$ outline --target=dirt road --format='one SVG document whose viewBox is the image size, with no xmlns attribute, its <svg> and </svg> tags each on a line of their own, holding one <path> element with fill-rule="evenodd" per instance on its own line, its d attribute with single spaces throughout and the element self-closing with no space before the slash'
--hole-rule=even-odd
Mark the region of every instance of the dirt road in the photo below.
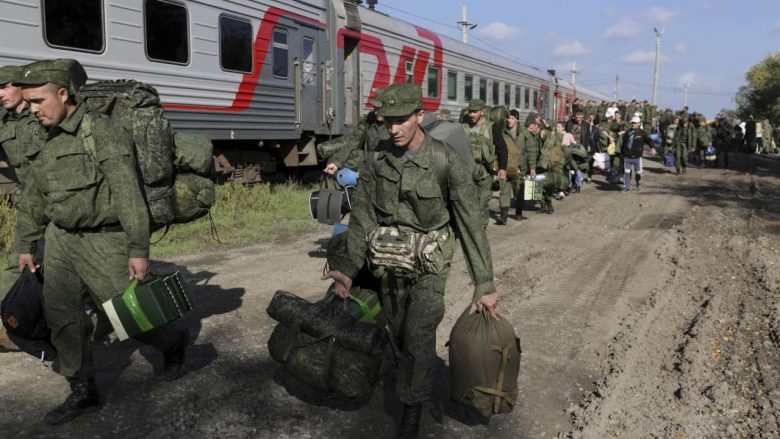
<svg viewBox="0 0 780 439">
<path fill-rule="evenodd" d="M 619 437 L 778 437 L 780 404 L 780 252 L 780 162 L 778 158 L 734 156 L 735 170 L 692 169 L 683 177 L 676 177 L 656 163 L 647 163 L 642 192 L 621 193 L 601 179 L 555 205 L 553 216 L 530 213 L 525 221 L 489 227 L 497 285 L 503 294 L 500 313 L 516 327 L 523 349 L 518 406 L 511 414 L 492 418 L 489 424 L 467 425 L 453 418 L 447 399 L 446 339 L 455 320 L 468 304 L 471 292 L 465 265 L 458 255 L 447 288 L 447 312 L 439 331 L 436 399 L 441 400 L 445 416 L 441 424 L 426 410 L 422 437 L 480 438 Z M 43 414 L 67 395 L 66 383 L 49 369 L 22 353 L 0 353 L 0 429 L 5 437 L 126 437 L 391 438 L 401 408 L 394 394 L 391 363 L 369 402 L 361 405 L 349 404 L 306 391 L 270 360 L 265 344 L 274 324 L 264 310 L 275 289 L 282 289 L 313 299 L 323 294 L 328 284 L 319 280 L 328 230 L 324 228 L 291 244 L 258 246 L 184 257 L 161 265 L 159 269 L 181 268 L 191 282 L 198 309 L 182 321 L 196 337 L 188 359 L 191 372 L 175 383 L 161 383 L 151 378 L 162 361 L 157 354 L 133 343 L 95 347 L 99 385 L 105 405 L 99 412 L 55 429 L 41 424 Z"/>
</svg>

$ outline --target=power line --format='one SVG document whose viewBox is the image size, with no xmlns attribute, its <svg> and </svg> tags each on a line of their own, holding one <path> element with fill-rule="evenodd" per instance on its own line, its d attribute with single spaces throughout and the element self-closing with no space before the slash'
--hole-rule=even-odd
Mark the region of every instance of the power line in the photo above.
<svg viewBox="0 0 780 439">
<path fill-rule="evenodd" d="M 470 34 L 470 38 L 478 41 L 486 46 L 519 63 L 531 67 L 544 71 L 543 68 L 528 61 L 518 58 L 517 55 L 510 53 L 478 37 L 473 34 Z M 439 25 L 449 29 L 455 29 L 461 32 L 461 29 L 456 25 L 444 23 L 433 19 L 390 6 L 384 3 L 379 3 L 378 6 L 420 19 L 426 21 Z"/>
</svg>

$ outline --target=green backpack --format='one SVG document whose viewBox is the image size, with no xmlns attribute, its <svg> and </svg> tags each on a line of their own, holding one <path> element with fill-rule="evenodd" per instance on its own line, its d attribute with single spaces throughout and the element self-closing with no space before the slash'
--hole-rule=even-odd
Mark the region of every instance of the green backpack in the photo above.
<svg viewBox="0 0 780 439">
<path fill-rule="evenodd" d="M 82 128 L 85 147 L 92 157 L 96 157 L 96 145 L 92 130 L 95 118 L 104 115 L 116 121 L 129 132 L 134 143 L 134 151 L 142 184 L 141 188 L 146 201 L 152 230 L 156 230 L 177 222 L 188 222 L 205 215 L 213 203 L 213 195 L 204 194 L 204 190 L 213 194 L 213 181 L 210 186 L 205 180 L 210 180 L 213 173 L 212 147 L 209 140 L 201 136 L 190 134 L 177 134 L 176 139 L 164 112 L 158 93 L 153 87 L 133 80 L 113 80 L 87 84 L 77 93 L 77 101 L 85 103 L 88 109 Z M 177 182 L 177 172 L 191 173 L 199 178 L 191 177 L 181 184 Z M 177 216 L 177 212 L 186 214 Z M 187 190 L 194 187 L 198 190 Z M 193 209 L 196 204 L 199 208 Z"/>
</svg>

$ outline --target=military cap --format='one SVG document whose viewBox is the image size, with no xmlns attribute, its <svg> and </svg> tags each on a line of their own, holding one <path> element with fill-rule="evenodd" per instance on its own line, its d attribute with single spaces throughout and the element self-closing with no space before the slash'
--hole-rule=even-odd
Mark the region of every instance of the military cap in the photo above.
<svg viewBox="0 0 780 439">
<path fill-rule="evenodd" d="M 0 67 L 0 85 L 2 85 L 13 82 L 22 74 L 22 66 L 6 66 Z"/>
<path fill-rule="evenodd" d="M 13 81 L 15 85 L 39 85 L 51 83 L 67 89 L 71 96 L 75 96 L 76 92 L 84 85 L 87 79 L 87 75 L 83 67 L 78 61 L 71 59 L 54 59 L 35 62 L 22 67 L 22 72 L 19 78 Z"/>
<path fill-rule="evenodd" d="M 484 109 L 486 105 L 484 101 L 480 99 L 474 99 L 469 102 L 468 110 L 471 111 L 476 111 Z"/>
<path fill-rule="evenodd" d="M 381 106 L 382 100 L 382 94 L 384 91 L 384 89 L 379 89 L 379 88 L 375 90 L 375 93 L 373 99 L 371 100 L 371 104 L 377 109 Z"/>
<path fill-rule="evenodd" d="M 381 92 L 378 92 L 375 99 L 378 106 L 376 114 L 383 117 L 394 117 L 407 116 L 422 108 L 422 92 L 419 86 L 412 84 L 395 84 L 388 87 Z"/>
</svg>

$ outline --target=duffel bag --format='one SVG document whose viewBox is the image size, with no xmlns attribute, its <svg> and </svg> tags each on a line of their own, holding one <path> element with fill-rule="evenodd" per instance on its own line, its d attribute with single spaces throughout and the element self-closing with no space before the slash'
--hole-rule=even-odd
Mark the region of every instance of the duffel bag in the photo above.
<svg viewBox="0 0 780 439">
<path fill-rule="evenodd" d="M 0 314 L 9 339 L 23 351 L 42 360 L 52 361 L 56 359 L 56 350 L 50 340 L 51 332 L 47 324 L 44 311 L 43 294 L 43 270 L 41 266 L 35 273 L 26 268 L 18 278 L 0 305 Z"/>
<path fill-rule="evenodd" d="M 518 379 L 521 356 L 520 340 L 516 335 L 513 327 L 506 319 L 494 320 L 486 311 L 480 312 L 472 311 L 471 305 L 461 316 L 453 327 L 448 344 L 450 369 L 450 398 L 457 403 L 486 417 L 496 414 L 503 414 L 511 412 L 515 404 L 518 393 Z"/>
<path fill-rule="evenodd" d="M 286 371 L 303 383 L 316 389 L 334 393 L 342 397 L 363 399 L 370 395 L 378 379 L 382 358 L 381 348 L 372 354 L 345 349 L 339 346 L 338 338 L 334 336 L 315 337 L 302 331 L 300 321 L 291 324 L 279 323 L 274 329 L 268 342 L 268 348 L 273 360 L 284 364 Z"/>
</svg>

